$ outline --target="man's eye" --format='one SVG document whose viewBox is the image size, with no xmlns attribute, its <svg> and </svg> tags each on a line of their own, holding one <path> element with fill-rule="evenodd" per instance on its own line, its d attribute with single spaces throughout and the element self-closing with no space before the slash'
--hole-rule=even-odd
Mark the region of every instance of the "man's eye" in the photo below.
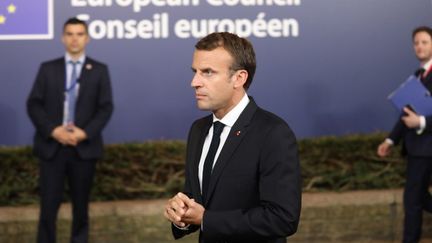
<svg viewBox="0 0 432 243">
<path fill-rule="evenodd" d="M 206 76 L 210 76 L 214 73 L 213 72 L 212 70 L 207 70 L 203 71 L 203 74 Z"/>
</svg>

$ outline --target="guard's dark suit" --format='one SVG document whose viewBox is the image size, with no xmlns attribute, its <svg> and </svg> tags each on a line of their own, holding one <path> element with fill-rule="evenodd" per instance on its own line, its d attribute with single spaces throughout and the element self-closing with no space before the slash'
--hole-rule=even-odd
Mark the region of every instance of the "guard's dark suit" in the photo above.
<svg viewBox="0 0 432 243">
<path fill-rule="evenodd" d="M 40 68 L 27 102 L 28 114 L 36 129 L 33 151 L 40 160 L 40 177 L 41 211 L 38 236 L 38 242 L 43 243 L 55 242 L 55 225 L 58 209 L 62 199 L 64 181 L 67 176 L 73 207 L 73 215 L 72 242 L 87 242 L 88 234 L 88 208 L 89 194 L 93 178 L 96 160 L 102 156 L 103 144 L 101 132 L 111 116 L 113 109 L 111 86 L 107 66 L 88 57 L 83 64 L 79 81 L 80 86 L 75 113 L 75 125 L 84 130 L 88 138 L 76 147 L 63 146 L 50 136 L 54 128 L 62 124 L 63 114 L 64 95 L 66 79 L 65 57 L 43 63 Z"/>
</svg>

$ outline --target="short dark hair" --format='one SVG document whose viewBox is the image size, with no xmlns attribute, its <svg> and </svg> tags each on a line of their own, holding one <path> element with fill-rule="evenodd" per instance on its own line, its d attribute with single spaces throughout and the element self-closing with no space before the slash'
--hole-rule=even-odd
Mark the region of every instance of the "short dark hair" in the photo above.
<svg viewBox="0 0 432 243">
<path fill-rule="evenodd" d="M 88 33 L 88 27 L 86 22 L 75 17 L 74 17 L 67 19 L 63 26 L 63 33 L 65 30 L 67 25 L 83 25 L 85 28 L 86 33 Z"/>
<path fill-rule="evenodd" d="M 233 58 L 234 60 L 230 67 L 231 70 L 235 71 L 245 69 L 248 73 L 248 77 L 245 84 L 244 83 L 244 88 L 247 90 L 252 82 L 253 78 L 256 68 L 256 62 L 255 53 L 252 45 L 249 41 L 234 34 L 227 32 L 215 32 L 208 35 L 197 42 L 195 46 L 196 50 L 203 50 L 210 51 L 220 47 L 224 48 Z"/>
<path fill-rule="evenodd" d="M 426 26 L 420 26 L 416 28 L 415 28 L 412 33 L 412 37 L 413 41 L 415 37 L 419 32 L 423 32 L 427 33 L 432 39 L 432 29 L 430 27 Z"/>
</svg>

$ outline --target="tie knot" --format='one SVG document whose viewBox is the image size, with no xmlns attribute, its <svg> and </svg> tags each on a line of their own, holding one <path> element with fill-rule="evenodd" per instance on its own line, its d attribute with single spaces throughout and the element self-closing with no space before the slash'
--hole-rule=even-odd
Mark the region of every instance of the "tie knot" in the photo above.
<svg viewBox="0 0 432 243">
<path fill-rule="evenodd" d="M 68 60 L 68 63 L 73 65 L 74 66 L 81 63 L 79 62 L 81 61 L 74 61 L 70 60 L 69 62 Z"/>
<path fill-rule="evenodd" d="M 220 136 L 225 125 L 222 123 L 218 121 L 217 121 L 213 123 L 213 132 L 214 136 Z"/>
<path fill-rule="evenodd" d="M 416 70 L 415 75 L 416 77 L 421 78 L 425 71 L 425 69 L 424 68 L 420 68 Z"/>
</svg>

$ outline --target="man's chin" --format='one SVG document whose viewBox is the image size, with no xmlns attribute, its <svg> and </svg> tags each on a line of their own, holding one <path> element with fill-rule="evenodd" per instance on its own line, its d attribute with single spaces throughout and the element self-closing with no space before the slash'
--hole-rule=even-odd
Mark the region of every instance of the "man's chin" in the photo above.
<svg viewBox="0 0 432 243">
<path fill-rule="evenodd" d="M 422 62 L 426 62 L 430 60 L 432 57 L 431 57 L 424 55 L 417 55 L 417 59 Z"/>
<path fill-rule="evenodd" d="M 211 110 L 209 106 L 205 104 L 202 104 L 202 103 L 198 101 L 197 104 L 198 109 L 200 110 L 207 111 Z"/>
<path fill-rule="evenodd" d="M 75 48 L 77 49 L 69 49 L 68 52 L 73 55 L 76 55 L 81 53 L 82 51 L 82 49 Z"/>
</svg>

